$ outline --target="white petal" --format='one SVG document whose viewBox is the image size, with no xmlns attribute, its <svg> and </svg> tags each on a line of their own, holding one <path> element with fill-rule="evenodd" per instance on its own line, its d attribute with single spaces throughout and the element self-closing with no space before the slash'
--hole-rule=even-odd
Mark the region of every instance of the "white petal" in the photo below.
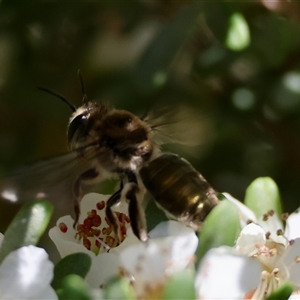
<svg viewBox="0 0 300 300">
<path fill-rule="evenodd" d="M 133 234 L 132 229 L 130 226 L 127 230 L 126 235 L 127 235 L 124 241 L 118 246 L 110 249 L 109 253 L 110 253 L 114 254 L 118 256 L 123 250 L 133 245 L 141 243 L 140 242 L 140 240 Z"/>
<path fill-rule="evenodd" d="M 300 208 L 290 215 L 289 216 L 286 222 L 285 236 L 290 240 L 291 239 L 295 239 L 299 237 L 300 237 Z"/>
<path fill-rule="evenodd" d="M 80 243 L 75 238 L 76 231 L 73 227 L 73 219 L 69 216 L 64 216 L 57 221 L 57 226 L 54 227 L 49 230 L 49 236 L 51 239 L 55 244 L 60 254 L 61 258 L 62 258 L 70 254 L 79 252 L 83 252 L 89 255 L 93 258 L 95 254 L 87 249 Z M 59 227 L 60 222 L 66 224 L 67 228 L 67 232 L 62 232 Z"/>
<path fill-rule="evenodd" d="M 111 195 L 104 195 L 96 193 L 89 193 L 85 195 L 84 195 L 80 203 L 81 213 L 79 217 L 79 222 L 81 222 L 86 216 L 89 211 L 91 211 L 91 209 L 95 209 L 98 202 L 103 201 L 105 201 L 106 202 L 110 196 Z"/>
<path fill-rule="evenodd" d="M 222 193 L 226 198 L 228 200 L 233 204 L 236 206 L 239 211 L 240 223 L 242 228 L 246 226 L 249 222 L 249 221 L 256 222 L 257 220 L 255 215 L 252 210 L 251 210 L 241 202 L 230 195 L 231 194 L 226 193 Z"/>
<path fill-rule="evenodd" d="M 285 252 L 286 256 L 284 259 L 284 263 L 289 270 L 290 272 L 290 281 L 297 286 L 300 287 L 300 238 L 296 238 L 292 244 L 288 246 Z"/>
<path fill-rule="evenodd" d="M 92 300 L 103 300 L 105 299 L 103 294 L 102 291 L 98 288 L 94 289 L 91 289 L 89 290 Z"/>
<path fill-rule="evenodd" d="M 135 245 L 125 249 L 120 255 L 121 265 L 135 280 L 134 287 L 138 296 L 142 296 L 146 283 L 155 284 L 160 282 L 164 282 L 166 265 L 169 257 L 165 257 L 163 252 L 156 243 L 151 241 L 146 244 L 142 243 Z M 168 251 L 165 253 L 168 254 Z"/>
<path fill-rule="evenodd" d="M 168 221 L 160 224 L 149 234 L 150 238 L 148 243 L 140 243 L 129 247 L 120 253 L 121 264 L 125 270 L 135 278 L 134 286 L 138 296 L 142 295 L 145 285 L 149 285 L 162 284 L 168 276 L 189 266 L 193 259 L 193 255 L 199 242 L 193 230 L 178 222 L 172 221 Z"/>
<path fill-rule="evenodd" d="M 260 278 L 261 268 L 260 264 L 255 259 L 240 255 L 233 251 L 233 249 L 228 247 L 221 247 L 219 248 L 209 250 L 203 259 L 196 276 L 196 290 L 200 299 L 244 299 L 246 294 L 258 286 Z"/>
<path fill-rule="evenodd" d="M 94 258 L 92 261 L 92 265 L 86 277 L 86 282 L 93 288 L 98 288 L 107 282 L 108 279 L 118 274 L 120 264 L 117 256 L 113 254 L 109 253 L 102 253 Z"/>
<path fill-rule="evenodd" d="M 261 227 L 253 223 L 251 223 L 242 229 L 242 230 L 236 242 L 235 248 L 236 248 L 239 253 L 249 256 L 252 256 L 257 253 L 258 249 L 263 246 L 264 246 L 266 241 L 265 232 Z"/>
<path fill-rule="evenodd" d="M 265 221 L 263 216 L 259 217 L 258 220 L 258 224 L 264 229 L 266 233 L 269 233 L 269 239 L 273 240 L 274 242 L 279 243 L 286 245 L 287 245 L 287 241 L 285 237 L 282 234 L 284 231 L 283 225 L 277 214 L 276 215 L 275 211 L 273 215 L 268 215 L 268 216 Z M 277 232 L 281 232 L 278 236 Z"/>
<path fill-rule="evenodd" d="M 49 294 L 49 290 L 53 289 L 49 286 L 53 276 L 53 263 L 49 261 L 48 256 L 44 249 L 32 246 L 26 246 L 28 247 L 23 247 L 10 253 L 4 260 L 0 268 L 0 299 L 46 299 L 51 295 L 52 299 L 57 299 L 55 293 Z M 48 294 L 43 294 L 44 290 L 48 291 Z"/>
<path fill-rule="evenodd" d="M 176 271 L 186 267 L 190 263 L 193 256 L 197 248 L 199 241 L 193 229 L 190 228 L 179 222 L 175 221 L 168 221 L 159 223 L 149 234 L 150 238 L 154 241 L 159 244 L 161 248 L 169 249 L 171 259 L 176 262 L 176 263 L 172 272 L 176 272 Z"/>
<path fill-rule="evenodd" d="M 98 203 L 102 201 L 106 201 L 112 196 L 110 195 L 106 195 L 95 193 L 89 193 L 85 195 L 84 196 L 81 201 L 81 213 L 79 218 L 79 222 L 80 222 L 84 219 L 86 215 L 91 209 L 95 209 Z M 121 201 L 118 205 L 115 205 L 112 209 L 115 211 L 121 212 L 127 215 L 128 215 L 128 205 L 125 201 Z M 104 215 L 104 210 L 103 213 Z"/>
</svg>

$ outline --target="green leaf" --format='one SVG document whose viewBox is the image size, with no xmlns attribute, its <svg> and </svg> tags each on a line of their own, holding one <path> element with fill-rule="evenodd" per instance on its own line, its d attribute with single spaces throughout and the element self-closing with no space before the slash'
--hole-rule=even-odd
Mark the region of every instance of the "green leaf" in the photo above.
<svg viewBox="0 0 300 300">
<path fill-rule="evenodd" d="M 285 300 L 289 299 L 289 298 L 293 291 L 293 285 L 289 283 L 286 283 L 279 288 L 273 293 L 264 300 Z"/>
<path fill-rule="evenodd" d="M 145 212 L 147 223 L 147 228 L 148 232 L 152 230 L 155 226 L 159 224 L 160 222 L 167 221 L 168 219 L 162 209 L 159 209 L 155 203 L 153 199 L 151 200 L 153 201 L 149 201 Z"/>
<path fill-rule="evenodd" d="M 91 300 L 92 298 L 86 285 L 84 281 L 80 276 L 76 275 L 69 275 L 63 279 L 62 284 L 62 288 L 56 291 L 60 300 Z"/>
<path fill-rule="evenodd" d="M 270 210 L 274 210 L 277 214 L 280 219 L 282 212 L 281 204 L 281 200 L 279 190 L 274 180 L 269 177 L 261 177 L 254 180 L 249 186 L 246 191 L 245 200 L 245 205 L 249 207 L 255 214 L 259 220 L 262 216 L 262 215 L 270 211 Z"/>
<path fill-rule="evenodd" d="M 136 299 L 134 291 L 128 280 L 118 277 L 114 277 L 108 281 L 107 285 L 104 290 L 104 298 L 108 300 L 111 299 L 111 300 L 118 299 L 122 299 L 126 300 L 127 299 L 129 300 Z"/>
<path fill-rule="evenodd" d="M 67 256 L 57 263 L 54 269 L 54 278 L 52 282 L 52 287 L 55 289 L 60 289 L 62 286 L 63 279 L 68 275 L 73 274 L 77 275 L 83 278 L 86 276 L 91 266 L 92 261 L 91 260 L 90 256 L 84 253 L 75 253 Z"/>
<path fill-rule="evenodd" d="M 227 200 L 223 200 L 222 202 L 213 209 L 207 217 L 204 223 L 200 233 L 200 242 L 196 254 L 198 263 L 209 249 L 223 245 L 233 246 L 237 237 L 240 232 L 241 228 L 240 229 L 239 214 L 237 208 L 231 203 Z"/>
<path fill-rule="evenodd" d="M 242 14 L 238 13 L 233 13 L 230 17 L 230 23 L 226 39 L 226 44 L 229 49 L 236 51 L 240 51 L 244 49 L 249 46 L 250 42 L 250 31 L 247 23 L 245 19 Z"/>
<path fill-rule="evenodd" d="M 22 207 L 13 220 L 7 229 L 5 233 L 2 245 L 0 251 L 0 263 L 2 262 L 6 255 L 15 250 L 23 246 L 32 245 L 36 245 L 44 232 L 50 220 L 53 211 L 53 207 L 51 203 L 43 200 L 44 201 L 35 201 L 29 202 Z"/>
<path fill-rule="evenodd" d="M 196 296 L 194 284 L 194 272 L 191 270 L 184 270 L 171 277 L 170 279 L 165 286 L 162 299 L 175 299 L 173 300 L 181 299 L 185 299 L 187 300 L 192 299 L 196 299 Z"/>
<path fill-rule="evenodd" d="M 203 1 L 203 11 L 205 19 L 206 22 L 209 28 L 212 32 L 216 39 L 221 41 L 223 42 L 225 41 L 229 26 L 229 21 L 231 13 L 231 9 L 228 2 L 222 1 Z"/>
<path fill-rule="evenodd" d="M 175 16 L 173 20 L 165 25 L 142 55 L 132 72 L 132 79 L 138 89 L 143 93 L 147 93 L 156 90 L 164 85 L 167 80 L 168 74 L 168 70 L 178 52 L 196 28 L 196 22 L 202 11 L 202 2 L 197 1 L 194 3 L 183 7 L 179 13 Z"/>
</svg>

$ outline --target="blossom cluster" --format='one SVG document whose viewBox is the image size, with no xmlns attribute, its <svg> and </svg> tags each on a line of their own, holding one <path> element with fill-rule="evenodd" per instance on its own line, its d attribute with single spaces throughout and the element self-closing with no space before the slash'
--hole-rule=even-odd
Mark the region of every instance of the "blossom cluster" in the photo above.
<svg viewBox="0 0 300 300">
<path fill-rule="evenodd" d="M 244 204 L 226 193 L 220 194 L 221 202 L 208 216 L 200 232 L 195 234 L 194 230 L 179 222 L 171 220 L 159 223 L 148 232 L 149 238 L 146 243 L 139 241 L 131 230 L 127 202 L 121 202 L 114 210 L 119 226 L 120 237 L 116 238 L 114 231 L 105 214 L 106 202 L 109 196 L 92 193 L 84 196 L 81 203 L 81 215 L 74 229 L 73 220 L 70 216 L 64 216 L 57 220 L 56 226 L 50 229 L 49 236 L 56 246 L 62 260 L 54 266 L 44 249 L 34 246 L 43 232 L 38 224 L 47 218 L 41 218 L 35 203 L 21 211 L 12 223 L 5 234 L 0 236 L 0 299 L 63 299 L 67 298 L 86 299 L 246 299 L 300 299 L 300 212 L 296 211 L 289 215 L 282 213 L 278 188 L 271 178 L 258 178 L 247 189 Z M 21 230 L 20 237 L 14 232 L 20 225 L 28 229 Z"/>
</svg>

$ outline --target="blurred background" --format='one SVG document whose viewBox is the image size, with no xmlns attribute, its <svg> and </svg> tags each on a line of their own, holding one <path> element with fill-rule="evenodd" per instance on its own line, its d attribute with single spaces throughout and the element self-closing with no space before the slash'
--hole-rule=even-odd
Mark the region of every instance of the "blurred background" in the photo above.
<svg viewBox="0 0 300 300">
<path fill-rule="evenodd" d="M 258 176 L 271 176 L 277 183 L 281 192 L 285 211 L 291 212 L 300 205 L 300 6 L 298 1 L 178 1 L 166 0 L 146 1 L 142 0 L 120 1 L 2 1 L 0 9 L 0 175 L 4 176 L 16 168 L 34 161 L 66 152 L 66 128 L 70 115 L 70 109 L 58 99 L 37 89 L 38 85 L 46 87 L 62 95 L 77 106 L 81 104 L 82 94 L 76 70 L 81 69 L 89 99 L 106 100 L 118 108 L 127 109 L 141 116 L 152 107 L 168 103 L 174 106 L 188 105 L 199 117 L 200 146 L 196 148 L 169 146 L 167 150 L 180 154 L 192 163 L 207 179 L 216 190 L 229 192 L 238 199 L 243 200 L 246 187 Z M 0 208 L 0 231 L 3 232 L 16 211 L 15 206 L 1 201 Z"/>
</svg>

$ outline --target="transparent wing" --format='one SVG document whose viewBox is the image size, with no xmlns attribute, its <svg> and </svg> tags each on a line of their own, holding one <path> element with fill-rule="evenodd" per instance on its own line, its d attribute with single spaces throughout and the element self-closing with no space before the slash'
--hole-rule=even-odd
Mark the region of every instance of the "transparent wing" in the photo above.
<svg viewBox="0 0 300 300">
<path fill-rule="evenodd" d="M 183 105 L 168 105 L 160 108 L 153 108 L 144 119 L 151 127 L 154 133 L 154 138 L 159 145 L 174 143 L 182 145 L 183 147 L 188 146 L 196 146 L 200 148 L 211 142 L 214 137 L 214 130 L 211 117 L 195 108 Z"/>
<path fill-rule="evenodd" d="M 77 152 L 72 152 L 49 159 L 34 163 L 34 164 L 20 168 L 10 175 L 1 179 L 0 182 L 0 192 L 1 198 L 12 203 L 21 203 L 39 198 L 41 199 L 45 198 L 55 203 L 55 208 L 65 211 L 70 211 L 69 208 L 73 206 L 73 201 L 72 186 L 74 181 L 78 175 L 92 167 L 95 162 L 95 158 L 100 155 L 99 150 L 94 147 L 90 147 L 86 150 L 82 159 L 77 159 Z"/>
</svg>

